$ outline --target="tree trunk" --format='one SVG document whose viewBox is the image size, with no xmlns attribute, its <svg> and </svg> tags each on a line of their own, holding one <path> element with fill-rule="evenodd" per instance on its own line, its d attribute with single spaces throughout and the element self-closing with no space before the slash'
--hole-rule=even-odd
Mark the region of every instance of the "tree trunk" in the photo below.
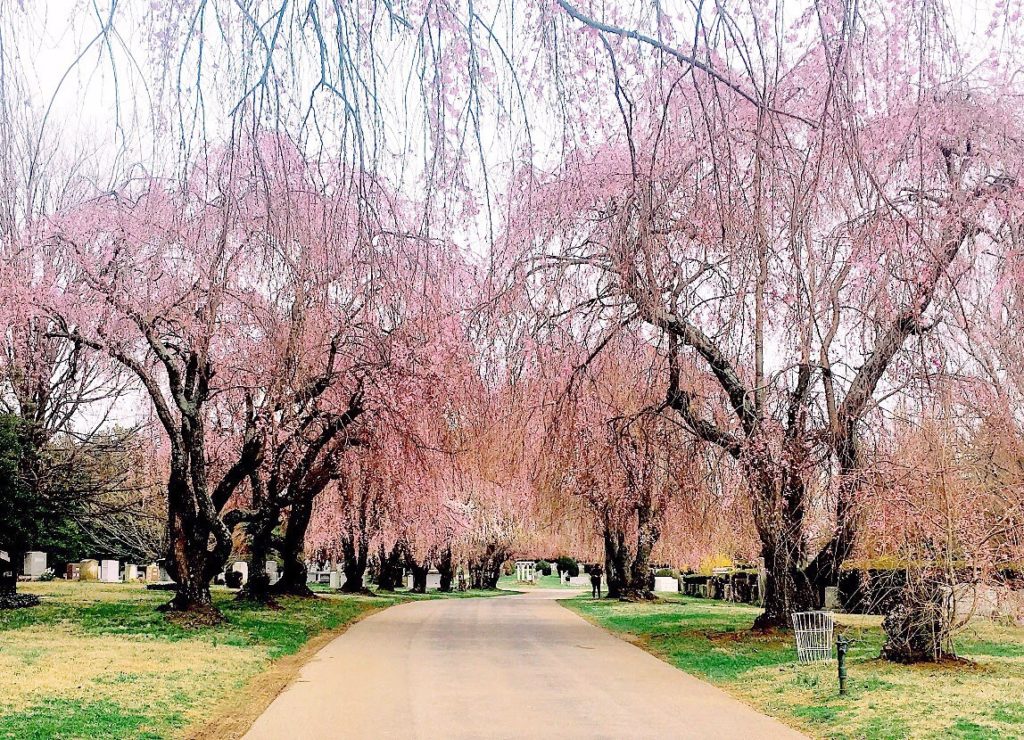
<svg viewBox="0 0 1024 740">
<path fill-rule="evenodd" d="M 377 586 L 381 590 L 393 592 L 401 583 L 404 572 L 403 563 L 404 548 L 401 542 L 394 544 L 389 554 L 381 545 L 378 555 L 379 569 Z"/>
<path fill-rule="evenodd" d="M 188 479 L 183 475 L 180 463 L 172 468 L 168 486 L 168 509 L 169 513 L 168 536 L 167 569 L 176 586 L 174 598 L 162 607 L 162 611 L 179 612 L 192 612 L 206 616 L 212 622 L 218 613 L 213 606 L 209 586 L 211 569 L 223 568 L 227 558 L 217 565 L 213 565 L 214 553 L 209 550 L 209 541 L 213 533 L 200 514 L 194 501 L 195 497 Z"/>
<path fill-rule="evenodd" d="M 242 600 L 248 600 L 263 604 L 274 605 L 274 600 L 271 591 L 270 577 L 266 570 L 266 563 L 272 552 L 273 531 L 278 521 L 278 513 L 273 506 L 261 512 L 254 521 L 248 523 L 246 528 L 250 536 L 249 578 L 236 597 Z"/>
<path fill-rule="evenodd" d="M 864 472 L 859 451 L 859 441 L 855 429 L 849 428 L 835 447 L 839 468 L 839 482 L 837 494 L 835 527 L 833 535 L 805 571 L 821 604 L 824 599 L 824 588 L 838 585 L 842 563 L 852 555 L 856 543 L 859 526 L 859 512 L 856 503 L 864 481 Z"/>
<path fill-rule="evenodd" d="M 489 545 L 484 554 L 478 557 L 476 561 L 470 563 L 471 587 L 475 589 L 490 590 L 497 589 L 501 573 L 501 568 L 505 560 L 505 552 Z"/>
<path fill-rule="evenodd" d="M 754 621 L 754 629 L 792 628 L 792 613 L 816 609 L 819 604 L 813 587 L 805 572 L 807 552 L 804 503 L 806 491 L 801 474 L 784 469 L 780 472 L 770 473 L 768 464 L 761 460 L 749 460 L 746 466 L 748 484 L 751 488 L 753 516 L 761 541 L 766 573 L 765 593 L 761 595 L 764 611 Z"/>
<path fill-rule="evenodd" d="M 277 594 L 314 598 L 316 596 L 307 583 L 307 570 L 304 558 L 305 537 L 312 511 L 312 500 L 300 499 L 291 506 L 285 529 L 280 552 L 283 561 L 281 577 L 272 589 Z"/>
<path fill-rule="evenodd" d="M 762 605 L 764 610 L 755 620 L 754 629 L 788 628 L 792 628 L 792 616 L 794 612 L 809 611 L 819 607 L 812 585 L 799 565 L 798 556 L 792 549 L 792 543 L 784 542 L 762 544 L 762 553 L 765 563 L 766 579 Z"/>
<path fill-rule="evenodd" d="M 448 593 L 452 591 L 452 586 L 454 578 L 454 569 L 452 557 L 451 547 L 447 545 L 442 552 L 438 564 L 438 568 L 440 575 L 440 584 L 439 591 L 443 593 Z"/>
<path fill-rule="evenodd" d="M 363 583 L 368 559 L 368 548 L 366 542 L 360 537 L 342 537 L 343 569 L 346 579 L 340 590 L 344 593 L 366 593 Z"/>
<path fill-rule="evenodd" d="M 502 568 L 504 557 L 496 557 L 491 559 L 489 566 L 485 568 L 483 575 L 483 588 L 489 590 L 497 590 Z"/>
<path fill-rule="evenodd" d="M 620 597 L 631 600 L 649 600 L 654 599 L 652 578 L 650 567 L 650 556 L 660 537 L 660 529 L 653 511 L 652 503 L 649 496 L 644 496 L 637 506 L 637 519 L 638 525 L 636 550 L 631 567 L 629 582 Z"/>
<path fill-rule="evenodd" d="M 604 534 L 605 560 L 605 571 L 607 582 L 607 598 L 617 599 L 621 596 L 625 585 L 626 576 L 624 552 L 625 548 L 622 533 L 614 530 L 606 523 Z"/>
<path fill-rule="evenodd" d="M 608 598 L 631 600 L 647 600 L 654 597 L 650 587 L 650 576 L 649 559 L 659 533 L 650 516 L 644 517 L 638 533 L 636 551 L 632 552 L 626 541 L 626 534 L 614 527 L 604 533 L 606 562 L 605 569 L 608 585 L 607 594 Z"/>
<path fill-rule="evenodd" d="M 425 594 L 427 589 L 427 578 L 429 570 L 429 562 L 425 561 L 423 564 L 417 563 L 410 555 L 407 560 L 407 565 L 411 571 L 413 578 L 411 592 L 414 593 Z"/>
</svg>

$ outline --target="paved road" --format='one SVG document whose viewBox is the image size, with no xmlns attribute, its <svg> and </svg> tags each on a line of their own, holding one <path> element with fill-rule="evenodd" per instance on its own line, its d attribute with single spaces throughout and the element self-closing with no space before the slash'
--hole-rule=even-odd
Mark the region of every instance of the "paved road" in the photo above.
<svg viewBox="0 0 1024 740">
<path fill-rule="evenodd" d="M 361 621 L 320 651 L 302 670 L 296 681 L 271 704 L 245 737 L 251 740 L 298 740 L 330 738 L 710 738 L 717 740 L 804 737 L 789 728 L 760 714 L 708 684 L 675 669 L 638 648 L 595 627 L 553 601 L 567 592 L 545 591 L 507 597 L 421 601 L 399 605 Z"/>
</svg>

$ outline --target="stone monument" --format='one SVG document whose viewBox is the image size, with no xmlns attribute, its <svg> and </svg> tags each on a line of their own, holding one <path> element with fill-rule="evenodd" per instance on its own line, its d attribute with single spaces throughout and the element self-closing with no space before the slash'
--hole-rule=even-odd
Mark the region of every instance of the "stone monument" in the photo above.
<svg viewBox="0 0 1024 740">
<path fill-rule="evenodd" d="M 80 580 L 85 581 L 94 581 L 99 580 L 100 572 L 99 562 L 92 559 L 86 559 L 79 563 Z"/>
<path fill-rule="evenodd" d="M 100 581 L 108 583 L 120 582 L 120 563 L 116 560 L 106 559 L 101 562 L 100 573 Z"/>
<path fill-rule="evenodd" d="M 23 565 L 23 574 L 34 580 L 38 579 L 47 569 L 47 553 L 39 551 L 29 551 L 24 554 Z"/>
</svg>

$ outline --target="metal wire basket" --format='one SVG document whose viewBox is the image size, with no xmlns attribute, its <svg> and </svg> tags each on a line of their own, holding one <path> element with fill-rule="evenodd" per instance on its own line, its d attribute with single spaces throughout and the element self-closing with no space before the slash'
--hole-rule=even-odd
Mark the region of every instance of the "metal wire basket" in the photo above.
<svg viewBox="0 0 1024 740">
<path fill-rule="evenodd" d="M 834 628 L 833 612 L 817 611 L 793 613 L 792 618 L 799 663 L 809 663 L 827 661 L 832 660 L 832 647 Z"/>
</svg>

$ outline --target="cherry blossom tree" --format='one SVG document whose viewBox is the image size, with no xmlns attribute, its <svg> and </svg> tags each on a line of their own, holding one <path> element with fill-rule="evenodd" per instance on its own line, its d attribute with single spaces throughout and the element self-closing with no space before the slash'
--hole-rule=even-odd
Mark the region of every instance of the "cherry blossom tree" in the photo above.
<svg viewBox="0 0 1024 740">
<path fill-rule="evenodd" d="M 392 234 L 402 234 L 388 219 L 389 201 L 370 201 L 375 185 L 361 182 L 359 198 L 350 198 L 347 172 L 337 187 L 313 180 L 302 156 L 278 139 L 263 139 L 244 149 L 231 149 L 195 172 L 182 188 L 153 182 L 97 199 L 56 219 L 53 238 L 69 266 L 70 290 L 46 307 L 61 323 L 59 335 L 110 356 L 133 374 L 149 396 L 170 443 L 169 514 L 169 568 L 179 588 L 171 609 L 210 611 L 208 580 L 221 569 L 230 551 L 232 526 L 243 521 L 262 552 L 282 507 L 294 504 L 292 534 L 300 536 L 302 509 L 325 480 L 324 459 L 335 451 L 338 436 L 361 411 L 360 373 L 381 363 L 365 325 L 392 332 L 401 316 L 388 313 L 398 296 L 385 265 L 406 259 L 406 251 L 385 248 Z M 249 485 L 248 509 L 231 500 Z"/>
<path fill-rule="evenodd" d="M 569 379 L 557 377 L 548 386 L 552 395 L 546 420 L 548 431 L 542 453 L 542 484 L 559 507 L 583 508 L 602 540 L 609 598 L 653 598 L 649 585 L 650 564 L 668 514 L 690 498 L 703 481 L 692 454 L 692 443 L 679 434 L 675 419 L 666 415 L 664 401 L 656 396 L 657 359 L 650 347 L 636 338 L 620 334 L 610 339 L 595 357 L 576 350 Z"/>
<path fill-rule="evenodd" d="M 555 172 L 526 172 L 510 195 L 520 216 L 510 222 L 507 257 L 533 307 L 549 320 L 565 317 L 601 338 L 625 324 L 648 337 L 665 359 L 665 399 L 692 436 L 727 453 L 743 471 L 768 573 L 762 626 L 786 626 L 791 612 L 815 606 L 856 543 L 866 462 L 860 453 L 861 435 L 885 415 L 885 398 L 922 391 L 920 361 L 945 336 L 958 288 L 978 277 L 971 268 L 982 255 L 1011 245 L 1020 209 L 1020 128 L 1008 101 L 1017 95 L 999 66 L 991 78 L 969 71 L 952 38 L 942 35 L 942 10 L 929 6 L 820 3 L 789 19 L 750 9 L 699 8 L 672 19 L 659 9 L 615 9 L 559 3 L 551 18 L 559 78 L 576 81 L 597 77 L 605 86 L 581 98 L 594 124 L 585 136 L 577 119 L 567 128 L 565 157 Z M 691 358 L 716 385 L 715 392 L 691 391 L 680 382 L 679 362 Z M 831 501 L 830 535 L 813 543 L 809 513 L 821 496 Z"/>
</svg>

